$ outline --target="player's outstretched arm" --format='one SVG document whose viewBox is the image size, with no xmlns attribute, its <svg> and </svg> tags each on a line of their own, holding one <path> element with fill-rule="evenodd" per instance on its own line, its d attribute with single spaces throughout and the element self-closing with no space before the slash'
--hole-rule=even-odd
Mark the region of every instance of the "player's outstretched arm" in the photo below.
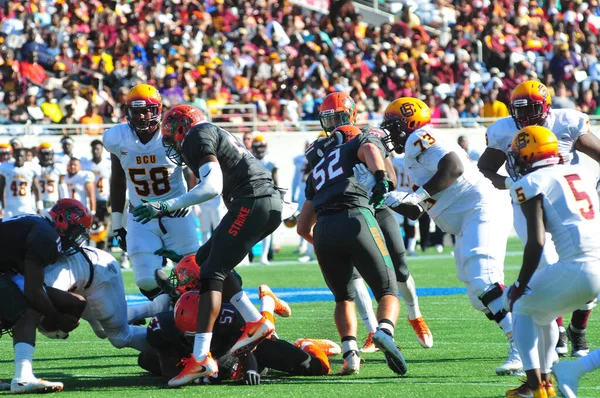
<svg viewBox="0 0 600 398">
<path fill-rule="evenodd" d="M 579 137 L 575 143 L 575 149 L 586 154 L 599 163 L 600 163 L 600 140 L 595 135 L 591 133 L 587 133 Z"/>
<path fill-rule="evenodd" d="M 481 156 L 478 162 L 478 167 L 484 176 L 489 179 L 496 188 L 501 190 L 509 188 L 513 181 L 510 177 L 503 176 L 497 173 L 502 166 L 506 159 L 504 152 L 488 147 Z"/>
<path fill-rule="evenodd" d="M 298 220 L 297 229 L 297 233 L 307 241 L 314 245 L 313 232 L 313 228 L 317 220 L 317 218 L 313 202 L 312 200 L 306 200 L 303 205 Z"/>
</svg>

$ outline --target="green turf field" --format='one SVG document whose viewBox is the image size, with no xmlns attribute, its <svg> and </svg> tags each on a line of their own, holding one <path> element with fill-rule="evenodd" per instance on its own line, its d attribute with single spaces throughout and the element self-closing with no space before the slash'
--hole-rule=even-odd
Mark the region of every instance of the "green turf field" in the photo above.
<svg viewBox="0 0 600 398">
<path fill-rule="evenodd" d="M 34 369 L 38 377 L 64 382 L 65 388 L 61 395 L 77 395 L 112 397 L 137 397 L 184 396 L 207 393 L 212 396 L 289 397 L 335 396 L 354 397 L 503 397 L 506 389 L 518 386 L 517 377 L 496 377 L 494 369 L 506 359 L 506 340 L 497 326 L 472 309 L 465 295 L 424 297 L 420 298 L 420 305 L 434 336 L 434 347 L 426 351 L 418 345 L 403 310 L 396 332 L 396 340 L 401 346 L 409 367 L 407 377 L 396 377 L 387 367 L 382 353 L 363 355 L 365 361 L 359 375 L 342 377 L 336 375 L 342 365 L 341 356 L 332 359 L 332 374 L 327 377 L 308 378 L 271 374 L 264 380 L 263 386 L 250 387 L 227 384 L 220 386 L 195 386 L 174 390 L 167 389 L 163 380 L 149 375 L 137 367 L 137 355 L 133 349 L 116 350 L 107 341 L 96 339 L 88 325 L 83 323 L 66 341 L 51 340 L 39 335 L 34 365 Z M 317 337 L 338 340 L 332 319 L 333 302 L 294 303 L 292 318 L 278 320 L 276 325 L 279 336 L 292 341 L 300 337 Z M 267 283 L 274 289 L 286 287 L 325 287 L 317 265 L 291 262 L 286 265 L 279 265 L 238 268 L 246 287 L 256 287 L 261 283 Z M 453 261 L 447 248 L 445 254 L 439 255 L 430 252 L 408 261 L 418 287 L 462 287 L 457 279 Z M 11 341 L 7 336 L 0 340 L 0 378 L 10 380 L 13 371 Z M 511 239 L 506 262 L 506 284 L 512 283 L 520 266 L 520 244 Z M 584 378 L 580 388 L 580 397 L 600 397 L 600 373 Z M 591 349 L 600 346 L 600 315 L 593 314 L 588 331 Z M 125 273 L 126 289 L 131 293 L 136 292 L 131 273 Z M 296 258 L 289 249 L 283 251 L 275 260 L 291 260 Z M 364 328 L 359 325 L 359 339 L 366 338 Z"/>
</svg>

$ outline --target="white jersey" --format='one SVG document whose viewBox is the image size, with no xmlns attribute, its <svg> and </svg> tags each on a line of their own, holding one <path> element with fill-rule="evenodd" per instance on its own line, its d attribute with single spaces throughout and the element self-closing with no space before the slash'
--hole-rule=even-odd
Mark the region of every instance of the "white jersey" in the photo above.
<svg viewBox="0 0 600 398">
<path fill-rule="evenodd" d="M 66 166 L 69 162 L 72 157 L 72 155 L 69 155 L 63 152 L 59 152 L 61 153 L 55 153 L 54 158 L 54 162 L 62 164 Z"/>
<path fill-rule="evenodd" d="M 408 137 L 405 146 L 404 168 L 414 189 L 415 185 L 420 187 L 429 181 L 438 170 L 438 164 L 443 157 L 452 152 L 456 153 L 463 165 L 464 172 L 452 185 L 428 199 L 423 204 L 425 209 L 428 213 L 434 219 L 447 209 L 452 207 L 451 211 L 455 213 L 475 206 L 478 204 L 460 197 L 476 186 L 481 191 L 489 190 L 493 194 L 494 189 L 490 182 L 480 172 L 477 167 L 468 157 L 465 151 L 453 141 L 446 141 L 443 132 L 434 132 L 430 125 L 425 127 L 415 131 Z"/>
<path fill-rule="evenodd" d="M 512 185 L 510 190 L 512 198 L 515 203 L 523 203 L 538 195 L 542 195 L 546 229 L 550 233 L 560 260 L 565 261 L 600 260 L 600 219 L 597 213 L 599 206 L 599 200 L 595 188 L 595 180 L 584 167 L 573 165 L 541 168 L 526 175 Z"/>
<path fill-rule="evenodd" d="M 44 207 L 48 208 L 52 206 L 55 202 L 59 200 L 59 180 L 67 174 L 65 165 L 59 163 L 54 163 L 47 166 L 39 166 L 41 171 L 40 172 L 39 181 L 41 198 L 44 202 Z"/>
<path fill-rule="evenodd" d="M 160 132 L 156 133 L 154 137 L 146 144 L 142 144 L 136 134 L 125 122 L 109 129 L 104 132 L 104 147 L 119 159 L 126 176 L 130 202 L 133 207 L 140 205 L 143 199 L 149 201 L 165 200 L 177 197 L 187 192 L 186 184 L 183 175 L 183 168 L 177 165 L 167 158 Z"/>
<path fill-rule="evenodd" d="M 307 161 L 306 156 L 304 154 L 294 157 L 293 161 L 295 169 L 292 184 L 292 201 L 297 202 L 299 197 L 304 195 L 303 191 L 305 186 Z"/>
<path fill-rule="evenodd" d="M 95 183 L 95 177 L 93 173 L 85 170 L 80 170 L 77 174 L 70 176 L 72 175 L 67 174 L 65 179 L 70 197 L 79 201 L 87 207 L 90 208 L 89 199 L 85 187 L 87 183 Z"/>
<path fill-rule="evenodd" d="M 264 158 L 260 159 L 257 158 L 258 161 L 271 173 L 273 173 L 273 170 L 277 169 L 277 166 L 275 162 L 267 155 Z"/>
<path fill-rule="evenodd" d="M 0 175 L 4 176 L 5 180 L 5 199 L 4 197 L 5 216 L 12 216 L 29 213 L 36 214 L 34 199 L 32 193 L 33 179 L 39 175 L 39 167 L 27 162 L 21 167 L 16 167 L 14 163 L 5 162 L 0 165 Z"/>
<path fill-rule="evenodd" d="M 410 181 L 408 174 L 405 169 L 405 155 L 404 153 L 400 155 L 392 158 L 391 159 L 396 172 L 397 181 L 397 185 L 396 190 L 402 192 L 412 192 Z"/>
<path fill-rule="evenodd" d="M 547 118 L 543 125 L 554 133 L 558 140 L 561 163 L 570 164 L 575 164 L 579 163 L 579 156 L 575 149 L 575 144 L 579 137 L 590 132 L 590 123 L 588 115 L 575 110 L 565 109 L 551 109 Z M 509 152 L 513 138 L 519 130 L 516 125 L 512 117 L 506 117 L 495 122 L 488 127 L 486 133 L 486 141 L 488 147 L 502 151 L 506 154 Z M 513 172 L 507 168 L 507 172 L 512 173 Z"/>
<path fill-rule="evenodd" d="M 111 162 L 109 158 L 103 158 L 99 163 L 95 163 L 93 160 L 83 159 L 81 160 L 83 170 L 91 171 L 95 177 L 95 187 L 96 201 L 106 202 L 109 198 L 109 183 L 111 175 Z"/>
</svg>

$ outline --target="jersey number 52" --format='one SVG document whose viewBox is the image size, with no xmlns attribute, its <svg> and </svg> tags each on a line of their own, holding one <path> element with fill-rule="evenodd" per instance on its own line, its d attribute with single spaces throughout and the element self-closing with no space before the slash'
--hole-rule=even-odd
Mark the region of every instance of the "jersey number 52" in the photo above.
<svg viewBox="0 0 600 398">
<path fill-rule="evenodd" d="M 338 148 L 329 153 L 329 155 L 321 159 L 321 161 L 313 168 L 312 175 L 315 181 L 315 189 L 318 190 L 323 186 L 328 179 L 330 180 L 343 174 L 343 169 L 341 165 L 336 167 L 340 159 L 340 149 Z"/>
</svg>

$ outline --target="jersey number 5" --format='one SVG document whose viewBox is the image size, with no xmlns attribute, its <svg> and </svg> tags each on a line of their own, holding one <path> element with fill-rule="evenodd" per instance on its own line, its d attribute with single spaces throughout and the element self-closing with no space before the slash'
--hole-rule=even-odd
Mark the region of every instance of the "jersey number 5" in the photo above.
<svg viewBox="0 0 600 398">
<path fill-rule="evenodd" d="M 315 181 L 315 189 L 318 190 L 323 186 L 328 179 L 332 179 L 338 176 L 343 174 L 343 169 L 341 166 L 335 167 L 340 159 L 340 149 L 338 148 L 329 153 L 327 157 L 322 158 L 320 162 L 315 166 L 312 172 L 312 175 Z M 327 163 L 326 172 L 325 167 L 321 168 L 325 162 Z"/>
<path fill-rule="evenodd" d="M 145 179 L 140 179 L 139 177 L 145 178 L 146 174 L 146 169 L 142 168 L 135 168 L 129 169 L 129 177 L 135 186 L 136 193 L 142 197 L 146 197 L 152 194 L 159 196 L 166 194 L 170 191 L 169 173 L 167 167 L 153 167 L 148 172 L 151 182 L 151 183 Z"/>
<path fill-rule="evenodd" d="M 588 205 L 587 210 L 583 207 L 580 208 L 580 213 L 585 220 L 590 220 L 594 219 L 595 215 L 591 199 L 587 193 L 582 191 L 578 191 L 575 186 L 574 183 L 581 180 L 580 176 L 577 174 L 572 174 L 568 175 L 563 176 L 567 181 L 576 201 L 586 201 Z"/>
</svg>

